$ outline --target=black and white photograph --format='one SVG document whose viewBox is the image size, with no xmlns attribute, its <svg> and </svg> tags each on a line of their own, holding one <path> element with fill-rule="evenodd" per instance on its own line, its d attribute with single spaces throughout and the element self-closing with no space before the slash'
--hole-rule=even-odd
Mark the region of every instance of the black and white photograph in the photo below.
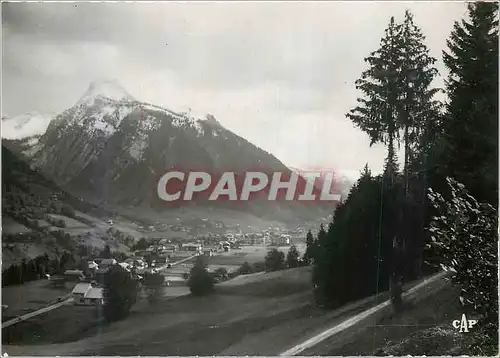
<svg viewBox="0 0 500 358">
<path fill-rule="evenodd" d="M 2 356 L 499 356 L 498 231 L 498 74 L 498 2 L 430 1 L 243 1 L 1 2 L 1 128 Z"/>
</svg>

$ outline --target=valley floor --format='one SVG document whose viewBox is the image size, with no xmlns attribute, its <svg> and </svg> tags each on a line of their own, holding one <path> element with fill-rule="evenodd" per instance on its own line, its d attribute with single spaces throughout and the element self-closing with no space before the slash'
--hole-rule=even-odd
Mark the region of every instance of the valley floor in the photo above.
<svg viewBox="0 0 500 358">
<path fill-rule="evenodd" d="M 138 305 L 127 319 L 110 325 L 99 325 L 100 314 L 91 308 L 78 308 L 75 319 L 68 319 L 69 310 L 76 307 L 69 306 L 40 316 L 37 324 L 30 322 L 21 323 L 3 332 L 4 351 L 11 355 L 178 355 L 277 355 L 297 344 L 388 298 L 387 293 L 365 299 L 333 311 L 325 311 L 316 307 L 313 302 L 310 280 L 310 268 L 299 268 L 270 273 L 245 276 L 217 285 L 216 293 L 210 296 L 198 298 L 187 296 L 166 300 L 154 306 Z M 354 334 L 363 334 L 363 344 L 351 343 L 345 336 L 340 344 L 332 345 L 331 339 L 317 345 L 313 351 L 303 353 L 312 354 L 371 354 L 374 348 L 384 348 L 389 339 L 399 342 L 414 331 L 402 329 L 391 330 L 386 328 L 377 329 L 377 338 L 375 342 L 373 326 L 384 322 L 385 317 L 377 317 L 377 322 L 363 322 L 364 332 L 358 327 Z M 415 307 L 423 307 L 423 310 L 404 312 L 410 317 L 422 317 L 412 326 L 418 330 L 450 323 L 452 314 L 446 315 L 442 305 L 456 297 L 453 291 L 441 295 L 441 286 L 433 288 L 431 297 L 445 297 L 432 301 L 423 301 Z M 442 310 L 433 320 L 432 310 Z M 391 318 L 384 325 L 390 326 Z"/>
</svg>

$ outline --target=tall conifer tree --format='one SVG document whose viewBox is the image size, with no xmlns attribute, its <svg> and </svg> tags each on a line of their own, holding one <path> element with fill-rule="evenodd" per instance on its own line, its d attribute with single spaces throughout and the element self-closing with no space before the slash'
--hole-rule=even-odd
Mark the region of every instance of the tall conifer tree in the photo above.
<svg viewBox="0 0 500 358">
<path fill-rule="evenodd" d="M 450 38 L 447 42 L 448 50 L 443 52 L 443 60 L 450 73 L 446 82 L 449 101 L 447 105 L 444 126 L 444 147 L 441 153 L 439 164 L 443 176 L 450 176 L 464 184 L 473 196 L 480 201 L 486 201 L 496 207 L 498 202 L 498 39 L 498 4 L 493 2 L 478 2 L 468 4 L 469 19 L 456 22 Z"/>
</svg>

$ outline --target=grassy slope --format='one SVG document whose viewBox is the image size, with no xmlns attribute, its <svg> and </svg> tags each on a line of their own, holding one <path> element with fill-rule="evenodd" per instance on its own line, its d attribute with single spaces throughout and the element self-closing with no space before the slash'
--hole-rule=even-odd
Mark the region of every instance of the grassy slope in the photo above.
<svg viewBox="0 0 500 358">
<path fill-rule="evenodd" d="M 300 355 L 307 356 L 329 355 L 333 356 L 350 355 L 424 355 L 432 356 L 447 355 L 466 355 L 471 353 L 466 348 L 471 337 L 457 332 L 451 325 L 452 321 L 461 317 L 461 311 L 459 301 L 459 290 L 443 280 L 441 280 L 428 286 L 423 293 L 414 299 L 408 300 L 408 307 L 401 315 L 395 315 L 386 310 L 385 314 L 376 315 L 372 318 L 322 342 L 314 347 L 305 351 Z"/>
<path fill-rule="evenodd" d="M 7 310 L 2 310 L 2 321 L 15 317 L 28 311 L 35 310 L 43 307 L 47 304 L 56 301 L 58 297 L 70 293 L 72 288 L 68 285 L 68 288 L 54 288 L 51 281 L 45 280 L 38 280 L 36 281 L 28 282 L 22 285 L 15 285 L 4 287 L 2 289 L 2 304 L 8 306 Z"/>
</svg>

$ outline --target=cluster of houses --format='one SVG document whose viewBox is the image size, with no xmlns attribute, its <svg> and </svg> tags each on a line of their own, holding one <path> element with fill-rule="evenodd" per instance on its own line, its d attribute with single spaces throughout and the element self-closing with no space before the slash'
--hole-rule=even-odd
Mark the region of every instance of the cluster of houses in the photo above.
<svg viewBox="0 0 500 358">
<path fill-rule="evenodd" d="M 66 270 L 62 276 L 51 278 L 55 285 L 64 285 L 68 282 L 77 282 L 73 289 L 71 294 L 75 304 L 91 306 L 101 305 L 104 303 L 103 290 L 99 283 L 103 281 L 102 277 L 106 274 L 111 266 L 118 264 L 115 259 L 109 258 L 111 259 L 97 259 L 87 262 L 88 270 L 87 275 L 81 270 Z"/>
<path fill-rule="evenodd" d="M 228 252 L 230 249 L 235 248 L 235 239 L 225 240 L 205 240 L 201 239 L 186 243 L 173 243 L 165 239 L 161 239 L 155 244 L 150 246 L 145 250 L 136 251 L 133 255 L 140 257 L 152 257 L 155 263 L 168 263 L 173 256 L 179 257 L 190 256 L 197 253 L 206 255 L 211 257 L 214 253 L 224 251 Z"/>
<path fill-rule="evenodd" d="M 86 274 L 83 270 L 71 269 L 67 270 L 61 275 L 54 276 L 50 277 L 50 281 L 52 281 L 53 285 L 57 287 L 65 287 L 67 282 L 78 282 L 87 278 L 92 277 L 96 279 L 103 275 L 107 273 L 107 272 L 111 266 L 117 264 L 117 261 L 114 259 L 96 259 L 91 261 L 87 261 L 88 273 Z"/>
<path fill-rule="evenodd" d="M 72 297 L 74 301 L 75 305 L 98 306 L 104 304 L 103 291 L 102 287 L 93 287 L 91 283 L 87 282 L 80 282 L 75 285 L 72 291 Z"/>
<path fill-rule="evenodd" d="M 134 256 L 127 259 L 123 262 L 118 262 L 114 259 L 96 259 L 87 261 L 88 271 L 86 276 L 82 270 L 67 270 L 63 276 L 51 278 L 56 285 L 68 282 L 77 282 L 72 292 L 72 296 L 76 305 L 86 305 L 93 306 L 103 304 L 103 291 L 99 283 L 103 281 L 103 277 L 113 265 L 119 265 L 136 275 L 141 275 L 148 271 L 157 272 L 155 267 L 167 265 L 173 256 L 177 258 L 196 254 L 210 256 L 218 252 L 227 252 L 232 249 L 239 248 L 239 244 L 248 245 L 269 245 L 282 246 L 291 244 L 291 235 L 286 233 L 267 230 L 263 232 L 247 234 L 233 234 L 229 233 L 218 237 L 211 237 L 187 243 L 174 243 L 170 240 L 160 239 L 146 249 L 134 252 Z"/>
</svg>

